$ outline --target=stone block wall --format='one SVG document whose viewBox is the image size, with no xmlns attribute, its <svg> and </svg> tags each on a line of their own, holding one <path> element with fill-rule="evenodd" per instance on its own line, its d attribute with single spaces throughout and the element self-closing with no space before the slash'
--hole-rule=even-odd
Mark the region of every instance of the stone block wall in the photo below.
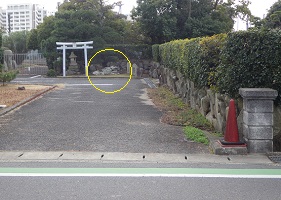
<svg viewBox="0 0 281 200">
<path fill-rule="evenodd" d="M 194 109 L 195 109 L 208 119 L 212 124 L 216 130 L 223 133 L 225 128 L 226 122 L 226 117 L 228 113 L 228 109 L 230 98 L 226 95 L 215 93 L 207 88 L 197 88 L 193 82 L 183 77 L 183 76 L 180 72 L 166 68 L 157 64 L 155 64 L 153 70 L 158 67 L 158 73 L 160 81 L 160 84 L 168 86 L 176 94 L 183 99 L 184 102 L 188 104 Z M 241 113 L 242 107 L 243 106 L 241 102 L 236 102 L 237 106 L 237 113 Z M 239 120 L 241 124 L 241 130 L 242 128 L 242 118 L 240 115 Z"/>
<path fill-rule="evenodd" d="M 226 120 L 228 113 L 230 97 L 226 95 L 214 92 L 208 88 L 196 88 L 193 82 L 183 77 L 183 75 L 178 71 L 166 68 L 158 63 L 154 62 L 150 70 L 150 75 L 154 78 L 159 78 L 160 85 L 166 85 L 177 95 L 182 98 L 184 102 L 190 105 L 190 106 L 198 111 L 209 120 L 214 127 L 218 132 L 224 133 L 226 124 Z M 274 112 L 274 151 L 278 150 L 281 151 L 281 107 L 276 107 L 275 105 Z M 238 129 L 239 128 L 240 139 L 244 138 L 243 131 L 243 99 L 241 98 L 236 101 Z M 262 105 L 260 109 L 266 109 Z"/>
</svg>

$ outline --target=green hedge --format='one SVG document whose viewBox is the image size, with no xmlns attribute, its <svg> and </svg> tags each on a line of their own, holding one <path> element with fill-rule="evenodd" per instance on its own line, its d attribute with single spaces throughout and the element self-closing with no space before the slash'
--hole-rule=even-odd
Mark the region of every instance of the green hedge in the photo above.
<svg viewBox="0 0 281 200">
<path fill-rule="evenodd" d="M 201 65 L 197 71 L 199 75 L 198 79 L 197 80 L 199 85 L 202 86 L 208 86 L 212 88 L 216 88 L 216 77 L 217 67 L 220 65 L 221 61 L 221 57 L 220 57 L 223 45 L 225 44 L 225 42 L 227 35 L 225 34 L 220 34 L 210 37 L 206 37 L 202 39 L 200 43 L 201 49 Z"/>
<path fill-rule="evenodd" d="M 221 63 L 218 69 L 217 78 L 218 76 L 217 84 L 219 91 L 228 94 L 233 97 L 237 97 L 239 88 L 269 88 L 276 89 L 279 94 L 278 101 L 280 104 L 281 96 L 281 31 L 279 30 L 264 31 L 254 30 L 247 31 L 242 31 L 228 34 L 225 45 L 222 50 L 221 59 Z"/>
<path fill-rule="evenodd" d="M 272 30 L 268 31 L 256 30 L 251 30 L 215 35 L 211 37 L 197 38 L 173 41 L 159 45 L 154 45 L 152 49 L 154 60 L 160 61 L 163 65 L 171 69 L 178 70 L 187 78 L 193 81 L 197 86 L 201 87 L 205 86 L 210 87 L 222 93 L 226 93 L 232 97 L 238 97 L 239 88 L 244 87 L 251 87 L 255 88 L 260 87 L 266 87 L 278 90 L 279 94 L 277 102 L 281 103 L 281 30 Z"/>
<path fill-rule="evenodd" d="M 219 65 L 221 48 L 226 38 L 226 34 L 221 34 L 210 37 L 189 39 L 172 41 L 159 46 L 159 59 L 156 60 L 163 62 L 161 63 L 169 68 L 173 69 L 178 70 L 186 77 L 193 81 L 197 86 L 210 86 L 214 84 L 211 80 L 214 78 L 209 78 L 210 74 L 216 71 L 216 67 Z M 154 59 L 156 58 L 157 54 L 155 46 L 153 52 Z"/>
<path fill-rule="evenodd" d="M 154 44 L 156 45 L 152 45 L 152 57 L 155 62 L 160 62 L 159 48 L 159 44 Z"/>
</svg>

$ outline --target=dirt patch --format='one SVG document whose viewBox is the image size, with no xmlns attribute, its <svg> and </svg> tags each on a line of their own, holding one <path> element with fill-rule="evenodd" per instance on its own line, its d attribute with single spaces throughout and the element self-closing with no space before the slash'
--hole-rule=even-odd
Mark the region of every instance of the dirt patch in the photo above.
<svg viewBox="0 0 281 200">
<path fill-rule="evenodd" d="M 5 105 L 8 107 L 9 107 L 18 103 L 25 99 L 45 90 L 49 88 L 51 88 L 51 86 L 35 85 L 21 85 L 10 84 L 3 86 L 1 84 L 0 89 L 0 105 Z M 26 89 L 22 90 L 18 90 L 19 87 L 23 87 Z"/>
</svg>

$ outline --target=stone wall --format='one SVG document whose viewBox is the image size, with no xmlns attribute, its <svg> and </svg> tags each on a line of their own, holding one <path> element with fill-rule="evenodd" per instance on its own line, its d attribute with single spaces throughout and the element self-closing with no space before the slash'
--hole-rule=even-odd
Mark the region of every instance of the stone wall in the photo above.
<svg viewBox="0 0 281 200">
<path fill-rule="evenodd" d="M 150 70 L 150 75 L 154 78 L 159 78 L 160 85 L 166 85 L 178 96 L 182 98 L 184 102 L 190 105 L 190 106 L 198 111 L 210 121 L 214 127 L 218 132 L 224 133 L 229 106 L 230 98 L 226 95 L 214 92 L 208 88 L 196 88 L 193 82 L 183 77 L 183 76 L 180 72 L 166 68 L 158 63 L 154 62 Z M 274 120 L 274 140 L 275 150 L 281 151 L 280 143 L 281 141 L 281 107 L 275 107 Z M 240 139 L 244 138 L 243 137 L 243 100 L 242 98 L 236 99 L 237 119 L 239 129 Z"/>
</svg>

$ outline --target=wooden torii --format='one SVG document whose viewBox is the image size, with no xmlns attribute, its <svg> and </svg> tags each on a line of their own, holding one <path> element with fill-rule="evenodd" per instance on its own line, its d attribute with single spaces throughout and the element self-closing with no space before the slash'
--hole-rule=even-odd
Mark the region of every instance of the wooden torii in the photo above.
<svg viewBox="0 0 281 200">
<path fill-rule="evenodd" d="M 91 49 L 94 47 L 88 45 L 93 44 L 93 41 L 88 41 L 86 42 L 56 42 L 57 48 L 59 50 L 63 50 L 63 75 L 65 78 L 66 74 L 66 50 L 69 49 L 84 49 L 85 65 L 85 73 L 86 71 L 86 70 L 88 62 L 87 53 L 87 49 Z"/>
</svg>

